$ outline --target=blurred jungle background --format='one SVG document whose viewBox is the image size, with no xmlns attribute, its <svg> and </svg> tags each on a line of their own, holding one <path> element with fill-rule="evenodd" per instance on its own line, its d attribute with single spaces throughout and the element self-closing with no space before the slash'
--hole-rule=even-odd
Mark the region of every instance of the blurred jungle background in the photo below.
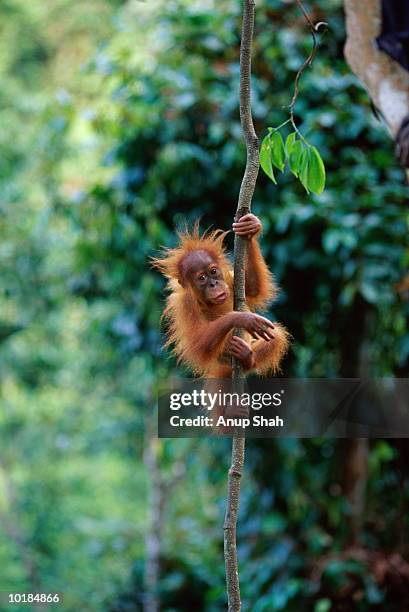
<svg viewBox="0 0 409 612">
<path fill-rule="evenodd" d="M 156 385 L 177 367 L 162 350 L 163 333 L 159 322 L 164 298 L 162 278 L 149 269 L 148 257 L 175 240 L 175 225 L 202 217 L 203 226 L 230 228 L 245 160 L 238 113 L 239 45 L 242 3 L 231 0 L 87 0 L 2 0 L 0 7 L 0 381 L 0 591 L 61 592 L 65 611 L 154 612 L 159 597 L 162 610 L 224 610 L 225 598 L 222 532 L 230 440 L 154 440 Z M 368 97 L 343 61 L 344 19 L 340 0 L 316 0 L 308 5 L 315 21 L 326 20 L 330 28 L 313 66 L 304 76 L 295 115 L 303 132 L 321 151 L 328 172 L 327 188 L 321 196 L 309 195 L 286 173 L 275 186 L 260 174 L 253 207 L 264 223 L 263 251 L 283 290 L 271 315 L 284 322 L 296 339 L 284 367 L 285 376 L 409 376 L 408 302 L 401 284 L 408 266 L 408 212 L 403 174 L 394 157 L 392 141 L 370 107 Z M 409 451 L 405 441 L 375 440 L 365 447 L 363 458 L 340 440 L 249 440 L 238 530 L 242 600 L 247 611 L 408 610 L 409 552 Z M 257 3 L 253 104 L 257 133 L 284 120 L 296 72 L 311 48 L 304 18 L 291 2 L 261 0 Z M 358 478 L 359 496 L 347 498 Z M 30 609 L 4 603 L 1 610 Z"/>
</svg>

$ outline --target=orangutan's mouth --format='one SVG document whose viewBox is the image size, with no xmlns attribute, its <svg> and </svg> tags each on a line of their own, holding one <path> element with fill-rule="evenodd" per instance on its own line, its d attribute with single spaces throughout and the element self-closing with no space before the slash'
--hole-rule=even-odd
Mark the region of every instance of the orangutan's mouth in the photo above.
<svg viewBox="0 0 409 612">
<path fill-rule="evenodd" d="M 219 294 L 213 298 L 215 302 L 219 303 L 224 302 L 227 296 L 227 295 L 226 291 L 223 291 L 223 292 Z"/>
</svg>

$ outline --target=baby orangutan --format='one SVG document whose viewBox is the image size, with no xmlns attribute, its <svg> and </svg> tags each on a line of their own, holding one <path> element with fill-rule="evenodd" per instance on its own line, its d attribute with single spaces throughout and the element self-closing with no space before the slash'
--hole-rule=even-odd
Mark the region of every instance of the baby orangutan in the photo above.
<svg viewBox="0 0 409 612">
<path fill-rule="evenodd" d="M 163 258 L 154 259 L 153 263 L 168 279 L 169 294 L 164 316 L 169 322 L 167 346 L 172 346 L 177 357 L 198 375 L 207 378 L 231 378 L 231 356 L 240 360 L 246 372 L 254 371 L 262 375 L 278 372 L 281 361 L 288 348 L 289 334 L 281 325 L 251 311 L 264 308 L 275 297 L 277 289 L 260 250 L 258 236 L 261 230 L 261 222 L 254 214 L 246 214 L 233 224 L 233 231 L 248 240 L 245 268 L 245 285 L 247 312 L 233 311 L 233 270 L 224 252 L 223 242 L 226 232 L 218 230 L 200 236 L 197 226 L 193 231 L 180 234 L 180 243 L 176 248 L 166 250 Z M 233 334 L 234 328 L 241 328 L 245 331 L 243 339 Z"/>
</svg>

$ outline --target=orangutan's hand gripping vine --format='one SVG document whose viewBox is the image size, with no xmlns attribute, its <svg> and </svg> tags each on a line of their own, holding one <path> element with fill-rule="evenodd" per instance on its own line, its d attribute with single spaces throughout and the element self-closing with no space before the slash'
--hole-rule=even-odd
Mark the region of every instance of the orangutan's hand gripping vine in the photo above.
<svg viewBox="0 0 409 612">
<path fill-rule="evenodd" d="M 247 372 L 254 371 L 262 375 L 276 373 L 289 344 L 289 334 L 283 326 L 253 312 L 257 308 L 263 309 L 276 296 L 277 288 L 260 251 L 258 236 L 261 230 L 261 223 L 255 215 L 247 214 L 233 225 L 233 231 L 248 240 L 245 274 L 245 284 L 247 312 L 233 311 L 233 272 L 224 252 L 223 241 L 226 233 L 219 230 L 200 236 L 197 225 L 193 231 L 180 234 L 180 243 L 176 248 L 166 250 L 163 257 L 154 259 L 153 263 L 168 279 L 169 294 L 164 316 L 169 322 L 167 346 L 172 346 L 178 358 L 200 376 L 208 378 L 226 378 L 231 376 L 231 356 L 238 358 Z M 243 339 L 233 334 L 234 327 L 246 330 Z"/>
</svg>

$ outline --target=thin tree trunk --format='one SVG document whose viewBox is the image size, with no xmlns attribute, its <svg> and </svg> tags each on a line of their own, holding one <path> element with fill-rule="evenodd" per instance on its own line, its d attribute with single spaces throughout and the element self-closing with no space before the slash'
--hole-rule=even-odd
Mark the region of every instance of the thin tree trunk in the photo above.
<svg viewBox="0 0 409 612">
<path fill-rule="evenodd" d="M 348 541 L 349 545 L 354 545 L 358 544 L 361 532 L 366 501 L 366 490 L 368 474 L 368 460 L 369 444 L 367 438 L 355 438 L 345 440 L 344 490 L 344 492 L 349 502 L 350 508 L 349 524 L 350 530 Z"/>
<path fill-rule="evenodd" d="M 243 18 L 240 54 L 240 115 L 242 128 L 246 144 L 247 154 L 246 167 L 241 185 L 235 219 L 236 221 L 251 210 L 251 204 L 259 169 L 259 142 L 253 126 L 251 110 L 251 50 L 253 37 L 255 0 L 243 0 Z M 241 603 L 237 555 L 236 528 L 239 503 L 241 479 L 244 462 L 245 444 L 244 433 L 235 431 L 232 442 L 232 458 L 228 476 L 228 491 L 224 527 L 224 551 L 226 571 L 226 578 L 229 612 L 241 612 Z M 244 311 L 246 306 L 245 289 L 245 274 L 246 240 L 236 235 L 234 246 L 234 310 Z M 242 393 L 244 385 L 244 374 L 240 362 L 234 358 L 232 375 L 234 392 Z M 239 336 L 241 330 L 235 330 Z"/>
<path fill-rule="evenodd" d="M 152 420 L 147 420 L 146 429 L 146 438 L 144 454 L 144 460 L 150 480 L 149 502 L 148 506 L 149 524 L 146 534 L 145 541 L 145 560 L 146 558 L 144 581 L 144 595 L 143 608 L 144 612 L 158 612 L 159 608 L 159 588 L 160 566 L 161 541 L 163 518 L 164 492 L 160 471 L 158 464 L 157 449 L 157 440 L 153 433 L 153 424 Z"/>
<path fill-rule="evenodd" d="M 349 545 L 356 545 L 359 541 L 362 528 L 366 499 L 366 493 L 368 474 L 368 465 L 369 443 L 366 438 L 354 438 L 345 439 L 344 452 L 344 465 L 343 490 L 349 502 L 350 508 L 350 514 L 348 521 L 350 530 L 349 539 Z M 371 362 L 371 344 L 369 339 L 373 336 L 373 331 L 375 326 L 373 309 L 359 298 L 354 305 L 352 320 L 354 321 L 349 337 L 343 347 L 345 365 L 342 372 L 345 377 L 358 377 L 364 379 L 368 378 L 372 369 Z M 353 430 L 350 435 L 354 435 Z"/>
<path fill-rule="evenodd" d="M 5 493 L 6 509 L 0 513 L 0 520 L 5 533 L 16 546 L 30 586 L 29 590 L 33 593 L 40 593 L 43 591 L 39 570 L 35 560 L 35 556 L 29 545 L 27 536 L 24 532 L 18 518 L 16 493 L 10 477 L 8 466 L 0 459 L 0 466 L 1 476 L 4 482 L 5 488 Z M 44 606 L 36 602 L 32 602 L 32 610 L 43 610 Z"/>
<path fill-rule="evenodd" d="M 150 414 L 146 419 L 145 430 L 144 461 L 149 479 L 148 517 L 149 523 L 146 530 L 145 543 L 145 560 L 143 612 L 158 612 L 160 608 L 160 587 L 162 546 L 163 526 L 165 522 L 165 512 L 171 495 L 175 490 L 178 484 L 186 476 L 186 460 L 182 459 L 173 462 L 171 471 L 165 476 L 161 468 L 160 458 L 162 441 L 158 440 L 155 427 L 156 421 Z M 193 440 L 186 447 L 184 457 L 188 456 L 193 448 Z"/>
</svg>

